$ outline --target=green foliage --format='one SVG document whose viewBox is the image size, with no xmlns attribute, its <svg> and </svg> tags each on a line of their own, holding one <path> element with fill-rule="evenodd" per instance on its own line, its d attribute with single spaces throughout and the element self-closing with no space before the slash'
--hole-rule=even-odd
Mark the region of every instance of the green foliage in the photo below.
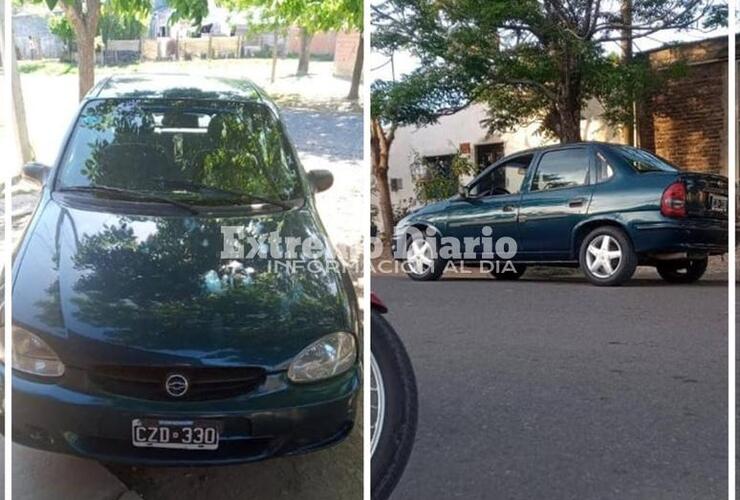
<svg viewBox="0 0 740 500">
<path fill-rule="evenodd" d="M 75 34 L 73 29 L 65 15 L 54 15 L 48 19 L 48 25 L 50 32 L 59 38 L 69 50 L 74 42 L 75 40 Z"/>
<path fill-rule="evenodd" d="M 304 28 L 310 33 L 332 30 L 362 29 L 363 17 L 363 0 L 224 0 L 224 6 L 234 10 L 245 10 L 251 8 L 259 8 L 261 14 L 267 22 L 285 26 L 295 25 Z M 184 1 L 188 3 L 194 0 L 173 0 L 178 2 Z"/>
<path fill-rule="evenodd" d="M 580 112 L 592 98 L 605 105 L 607 119 L 620 121 L 629 113 L 630 103 L 648 89 L 657 78 L 640 59 L 625 63 L 610 53 L 622 39 L 621 3 L 602 0 L 583 2 L 542 2 L 534 0 L 387 0 L 371 6 L 374 29 L 372 43 L 376 50 L 389 55 L 397 51 L 408 51 L 420 60 L 418 69 L 395 83 L 381 82 L 373 86 L 373 97 L 378 96 L 380 102 L 372 104 L 373 115 L 388 123 L 424 125 L 475 102 L 486 103 L 489 113 L 486 123 L 490 128 L 502 131 L 538 120 L 543 124 L 543 132 L 568 140 L 577 140 Z M 722 22 L 721 3 L 715 0 L 632 0 L 632 35 L 635 40 L 669 29 L 682 30 L 696 27 L 702 20 L 716 24 Z"/>
<path fill-rule="evenodd" d="M 460 179 L 464 176 L 471 175 L 474 171 L 474 166 L 469 158 L 458 153 L 453 159 L 449 170 L 442 170 L 435 165 L 415 154 L 414 164 L 412 165 L 412 169 L 418 169 L 420 165 L 425 173 L 415 180 L 414 188 L 417 198 L 422 204 L 446 199 L 457 194 L 460 186 Z"/>
<path fill-rule="evenodd" d="M 110 10 L 105 5 L 100 19 L 98 32 L 105 44 L 110 40 L 133 40 L 138 39 L 145 35 L 147 30 L 147 26 L 140 15 L 133 13 L 121 13 Z"/>
<path fill-rule="evenodd" d="M 376 80 L 371 87 L 371 118 L 379 119 L 384 123 L 392 123 L 398 125 L 415 125 L 419 126 L 435 123 L 439 116 L 453 113 L 461 109 L 460 102 L 464 95 L 467 84 L 464 80 L 442 68 L 431 70 L 421 68 L 405 77 L 402 84 L 394 82 Z"/>
</svg>

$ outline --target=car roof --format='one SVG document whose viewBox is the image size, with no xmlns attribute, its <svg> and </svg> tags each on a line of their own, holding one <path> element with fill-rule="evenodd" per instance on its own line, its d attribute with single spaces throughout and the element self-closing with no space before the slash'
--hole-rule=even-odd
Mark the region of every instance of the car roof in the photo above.
<svg viewBox="0 0 740 500">
<path fill-rule="evenodd" d="M 137 74 L 109 76 L 98 83 L 87 95 L 86 99 L 120 99 L 125 98 L 219 100 L 272 103 L 258 86 L 246 79 L 234 79 L 200 75 L 176 74 Z"/>
<path fill-rule="evenodd" d="M 608 148 L 620 147 L 625 146 L 624 144 L 601 142 L 602 141 L 582 141 L 571 143 L 557 144 L 537 147 L 519 151 L 512 153 L 504 158 L 514 158 L 520 156 L 534 154 L 540 152 L 544 152 L 568 148 L 576 146 L 583 146 L 596 145 Z"/>
</svg>

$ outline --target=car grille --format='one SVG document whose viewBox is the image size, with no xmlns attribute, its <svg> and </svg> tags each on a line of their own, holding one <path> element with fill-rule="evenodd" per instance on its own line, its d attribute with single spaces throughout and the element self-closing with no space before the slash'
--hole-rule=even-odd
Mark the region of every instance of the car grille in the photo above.
<svg viewBox="0 0 740 500">
<path fill-rule="evenodd" d="M 200 401 L 232 398 L 249 393 L 264 382 L 266 374 L 262 368 L 250 367 L 152 367 L 130 366 L 96 366 L 88 372 L 89 379 L 97 388 L 108 393 L 146 400 L 161 400 Z M 165 386 L 166 379 L 173 374 L 179 374 L 187 377 L 189 386 L 187 391 L 183 396 L 175 397 L 167 393 Z"/>
</svg>

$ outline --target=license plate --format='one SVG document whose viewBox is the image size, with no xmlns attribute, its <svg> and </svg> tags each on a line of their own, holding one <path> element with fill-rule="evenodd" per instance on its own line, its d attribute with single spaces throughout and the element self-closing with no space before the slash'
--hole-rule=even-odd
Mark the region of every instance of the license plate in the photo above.
<svg viewBox="0 0 740 500">
<path fill-rule="evenodd" d="M 221 427 L 220 422 L 208 421 L 192 421 L 141 419 L 133 419 L 132 424 L 132 443 L 136 447 L 182 449 L 199 450 L 214 450 L 218 448 Z"/>
<path fill-rule="evenodd" d="M 728 198 L 722 195 L 710 194 L 709 199 L 710 210 L 715 211 L 723 212 L 727 212 L 728 208 Z"/>
</svg>

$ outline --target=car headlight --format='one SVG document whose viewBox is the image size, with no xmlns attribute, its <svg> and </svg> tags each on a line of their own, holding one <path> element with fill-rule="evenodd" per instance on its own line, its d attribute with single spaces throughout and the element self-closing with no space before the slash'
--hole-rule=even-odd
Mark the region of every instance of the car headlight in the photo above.
<svg viewBox="0 0 740 500">
<path fill-rule="evenodd" d="M 288 377 L 291 381 L 301 383 L 318 381 L 338 375 L 350 369 L 356 360 L 356 348 L 354 335 L 346 332 L 337 332 L 325 336 L 314 342 L 300 352 L 291 363 L 288 370 Z"/>
<path fill-rule="evenodd" d="M 34 334 L 20 327 L 14 325 L 12 328 L 13 339 L 12 352 L 12 367 L 16 370 L 34 375 L 46 377 L 58 377 L 64 374 L 64 365 L 53 350 L 41 339 Z"/>
</svg>

